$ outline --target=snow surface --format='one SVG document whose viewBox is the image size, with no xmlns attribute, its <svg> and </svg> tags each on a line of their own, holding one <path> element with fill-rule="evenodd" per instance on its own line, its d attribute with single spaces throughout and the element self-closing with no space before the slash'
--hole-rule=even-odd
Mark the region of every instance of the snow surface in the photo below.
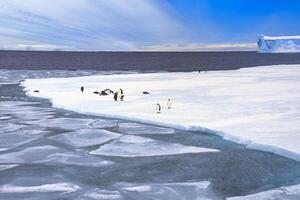
<svg viewBox="0 0 300 200">
<path fill-rule="evenodd" d="M 300 36 L 281 36 L 275 37 L 265 36 L 261 36 L 258 41 L 258 43 L 259 51 L 263 53 L 272 53 L 291 52 L 300 52 Z"/>
<path fill-rule="evenodd" d="M 300 184 L 296 185 L 294 185 L 286 187 L 282 187 L 254 194 L 245 196 L 227 198 L 227 200 L 270 200 L 299 200 L 300 198 Z"/>
<path fill-rule="evenodd" d="M 158 73 L 105 75 L 70 78 L 32 79 L 25 80 L 22 84 L 29 95 L 51 99 L 53 106 L 67 109 L 82 113 L 114 118 L 127 119 L 139 122 L 176 128 L 185 130 L 198 131 L 204 131 L 218 135 L 226 139 L 245 145 L 249 148 L 271 152 L 300 161 L 300 65 L 279 65 L 264 67 L 248 68 L 232 71 L 220 71 L 205 73 Z M 100 91 L 107 88 L 117 91 L 120 87 L 125 91 L 125 102 L 114 102 L 112 96 L 101 96 L 93 94 L 94 91 Z M 155 110 L 155 103 L 160 103 L 163 111 L 158 115 Z M 166 108 L 167 98 L 171 98 L 173 106 L 170 110 Z M 85 92 L 81 93 L 79 88 L 85 85 Z M 149 91 L 151 95 L 143 95 L 142 91 Z M 37 88 L 41 93 L 33 93 Z M 99 151 L 104 152 L 100 147 Z"/>
</svg>

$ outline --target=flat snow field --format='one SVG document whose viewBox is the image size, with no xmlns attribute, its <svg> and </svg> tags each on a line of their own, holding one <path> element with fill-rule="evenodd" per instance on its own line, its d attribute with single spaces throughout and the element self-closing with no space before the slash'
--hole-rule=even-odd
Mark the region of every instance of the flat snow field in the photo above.
<svg viewBox="0 0 300 200">
<path fill-rule="evenodd" d="M 232 71 L 228 71 L 177 73 L 118 74 L 114 75 L 103 75 L 67 78 L 31 79 L 22 82 L 28 95 L 51 99 L 53 106 L 87 114 L 124 119 L 187 130 L 198 131 L 204 131 L 218 135 L 226 139 L 245 145 L 249 148 L 272 152 L 300 161 L 300 65 L 278 65 L 264 67 L 248 68 Z M 107 88 L 117 91 L 122 87 L 126 100 L 114 102 L 112 96 L 100 96 L 92 93 L 96 91 L 100 91 Z M 161 114 L 156 114 L 155 103 L 160 103 L 162 107 Z M 167 109 L 166 104 L 169 97 L 172 102 L 172 109 Z M 85 92 L 80 92 L 80 86 L 85 86 Z M 144 95 L 142 91 L 148 91 L 151 95 Z M 39 93 L 34 93 L 33 90 L 39 90 Z"/>
</svg>

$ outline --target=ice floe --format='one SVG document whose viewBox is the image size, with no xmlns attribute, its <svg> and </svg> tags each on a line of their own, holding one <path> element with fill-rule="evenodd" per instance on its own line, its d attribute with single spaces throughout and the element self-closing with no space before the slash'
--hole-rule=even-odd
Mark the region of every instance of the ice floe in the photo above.
<svg viewBox="0 0 300 200">
<path fill-rule="evenodd" d="M 68 144 L 78 148 L 83 147 L 95 145 L 102 144 L 116 138 L 121 136 L 121 134 L 119 134 L 112 132 L 104 130 L 92 129 L 80 129 L 80 130 L 72 132 L 70 132 L 54 136 L 51 137 L 51 139 L 56 140 L 60 142 Z"/>
<path fill-rule="evenodd" d="M 110 156 L 130 157 L 149 156 L 172 155 L 176 154 L 199 153 L 218 152 L 218 150 L 214 149 L 205 148 L 192 146 L 186 146 L 178 144 L 172 143 L 168 143 L 147 138 L 138 136 L 130 135 L 126 135 L 116 139 L 111 142 L 100 147 L 96 150 L 90 152 L 90 154 Z"/>
<path fill-rule="evenodd" d="M 24 186 L 8 185 L 4 185 L 0 186 L 0 193 L 19 193 L 38 192 L 65 192 L 67 193 L 76 191 L 82 188 L 78 186 L 71 183 L 56 183 L 54 184 L 47 184 L 35 186 Z"/>
<path fill-rule="evenodd" d="M 74 200 L 121 200 L 123 199 L 120 192 L 118 191 L 112 191 L 96 189 L 95 190 L 89 191 L 82 195 L 81 195 Z"/>
<path fill-rule="evenodd" d="M 4 164 L 9 163 L 19 164 L 28 163 L 42 163 L 50 165 L 72 165 L 85 166 L 96 167 L 109 165 L 114 163 L 113 162 L 104 160 L 104 159 L 86 154 L 80 154 L 79 152 L 76 154 L 54 146 L 47 145 L 45 146 L 30 147 L 28 148 L 17 152 L 13 152 L 0 155 L 0 163 Z"/>
<path fill-rule="evenodd" d="M 275 66 L 248 68 L 232 71 L 220 71 L 205 73 L 159 73 L 106 75 L 70 78 L 30 79 L 22 83 L 28 95 L 50 99 L 55 107 L 63 108 L 83 113 L 107 117 L 124 119 L 187 130 L 204 131 L 216 134 L 229 140 L 247 145 L 251 148 L 272 152 L 300 161 L 300 147 L 299 143 L 300 137 L 300 65 L 279 65 Z M 125 102 L 115 102 L 111 96 L 101 96 L 93 94 L 93 91 L 101 89 L 110 88 L 116 91 L 122 87 L 125 97 Z M 162 111 L 159 115 L 155 111 L 155 105 L 158 101 L 162 106 Z M 166 109 L 167 98 L 172 98 L 173 105 L 172 109 Z M 85 93 L 81 93 L 79 89 L 82 84 L 86 87 Z M 41 93 L 32 93 L 34 89 L 39 89 Z M 150 95 L 141 94 L 145 90 L 149 91 Z M 72 121 L 70 127 L 72 128 Z"/>
<path fill-rule="evenodd" d="M 167 183 L 162 183 L 142 184 L 122 183 L 116 184 L 115 188 L 118 188 L 123 196 L 129 199 L 162 199 L 183 200 L 195 200 L 199 199 L 214 200 L 222 199 L 216 195 L 212 190 L 210 186 L 210 182 L 206 181 L 201 182 L 197 182 Z"/>
</svg>

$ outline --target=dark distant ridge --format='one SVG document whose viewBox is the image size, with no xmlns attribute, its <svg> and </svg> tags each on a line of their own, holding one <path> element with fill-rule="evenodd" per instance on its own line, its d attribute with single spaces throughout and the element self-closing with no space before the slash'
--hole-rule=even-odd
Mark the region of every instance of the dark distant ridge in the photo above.
<svg viewBox="0 0 300 200">
<path fill-rule="evenodd" d="M 99 70 L 103 71 L 114 70 L 149 70 L 172 71 L 186 71 L 209 70 L 229 70 L 247 67 L 251 67 L 264 65 L 287 64 L 300 64 L 300 53 L 263 54 L 254 51 L 216 52 L 98 52 L 44 51 L 8 51 L 2 50 L 0 53 L 0 68 L 5 69 L 23 69 L 38 70 L 42 69 L 49 70 L 55 69 L 66 70 Z"/>
</svg>

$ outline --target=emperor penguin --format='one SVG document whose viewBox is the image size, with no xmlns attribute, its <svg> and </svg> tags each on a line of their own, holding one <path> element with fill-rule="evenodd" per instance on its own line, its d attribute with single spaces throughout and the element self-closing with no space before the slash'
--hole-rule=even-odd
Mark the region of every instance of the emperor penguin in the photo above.
<svg viewBox="0 0 300 200">
<path fill-rule="evenodd" d="M 84 87 L 82 85 L 80 89 L 82 93 L 83 91 L 84 93 Z"/>
<path fill-rule="evenodd" d="M 158 102 L 156 105 L 156 112 L 159 114 L 161 111 L 161 106 Z"/>
<path fill-rule="evenodd" d="M 172 105 L 171 99 L 168 99 L 167 102 L 167 108 L 170 109 L 171 109 Z"/>
</svg>

